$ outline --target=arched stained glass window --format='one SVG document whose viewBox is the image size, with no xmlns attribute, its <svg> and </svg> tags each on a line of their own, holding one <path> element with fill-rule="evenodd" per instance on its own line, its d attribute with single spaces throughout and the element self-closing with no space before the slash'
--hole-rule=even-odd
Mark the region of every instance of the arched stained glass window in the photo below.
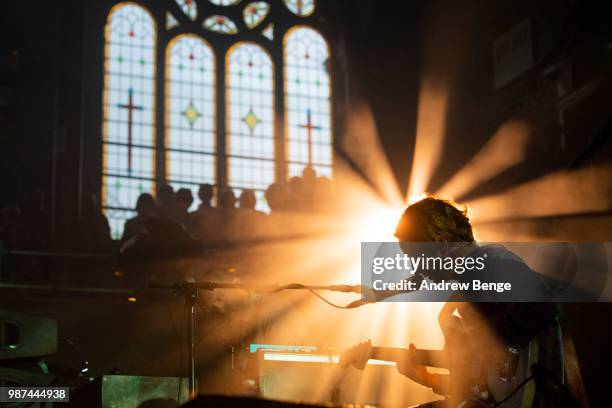
<svg viewBox="0 0 612 408">
<path fill-rule="evenodd" d="M 168 182 L 175 190 L 186 186 L 194 192 L 200 183 L 233 187 L 238 195 L 243 188 L 256 189 L 258 209 L 268 209 L 262 194 L 271 183 L 299 175 L 311 163 L 318 175 L 331 176 L 333 156 L 332 142 L 330 52 L 327 43 L 318 31 L 305 25 L 287 27 L 276 20 L 281 16 L 289 16 L 286 22 L 299 21 L 316 24 L 317 1 L 313 0 L 167 0 L 150 5 L 153 14 L 144 6 L 131 0 L 120 0 L 110 9 L 105 26 L 103 110 L 102 127 L 102 206 L 109 219 L 114 239 L 122 236 L 124 221 L 133 216 L 137 197 L 144 192 L 155 192 L 156 184 Z M 274 87 L 282 79 L 284 83 L 284 103 L 276 104 L 279 90 Z M 285 127 L 279 130 L 277 114 L 284 116 Z M 223 83 L 216 83 L 220 68 L 225 70 Z M 284 53 L 275 52 L 282 45 Z"/>
<path fill-rule="evenodd" d="M 103 124 L 103 150 L 102 205 L 111 225 L 113 238 L 119 238 L 122 233 L 124 221 L 133 215 L 133 208 L 139 193 L 153 191 L 155 186 L 155 68 L 156 26 L 150 14 L 142 7 L 133 3 L 120 3 L 113 8 L 109 14 L 105 30 L 105 74 L 103 107 L 104 111 Z"/>
<path fill-rule="evenodd" d="M 194 35 L 183 35 L 176 38 L 168 44 L 166 59 L 167 68 L 166 109 L 166 179 L 175 188 L 186 187 L 192 189 L 195 197 L 197 195 L 197 186 L 201 183 L 215 184 L 216 122 L 215 87 L 215 58 L 211 47 L 202 39 Z"/>
<path fill-rule="evenodd" d="M 275 180 L 274 143 L 274 87 L 273 64 L 267 52 L 259 45 L 244 42 L 236 44 L 228 53 L 228 78 L 227 82 L 228 124 L 227 148 L 228 154 L 228 184 L 238 189 L 251 188 L 257 190 L 259 208 L 264 208 L 263 191 Z"/>
<path fill-rule="evenodd" d="M 331 91 L 331 84 L 329 72 L 329 50 L 325 39 L 315 30 L 311 28 L 300 26 L 289 31 L 284 38 L 285 102 L 287 133 L 288 176 L 300 176 L 305 166 L 312 164 L 318 175 L 331 176 L 332 168 L 332 156 L 331 105 L 330 101 Z"/>
</svg>

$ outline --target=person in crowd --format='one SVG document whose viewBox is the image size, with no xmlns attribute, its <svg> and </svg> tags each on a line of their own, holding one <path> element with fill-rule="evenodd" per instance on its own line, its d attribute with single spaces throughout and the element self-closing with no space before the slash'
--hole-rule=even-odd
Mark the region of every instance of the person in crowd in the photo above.
<svg viewBox="0 0 612 408">
<path fill-rule="evenodd" d="M 135 217 L 128 219 L 125 224 L 123 235 L 121 239 L 122 244 L 133 237 L 147 231 L 147 220 L 152 217 L 155 217 L 157 210 L 154 198 L 150 193 L 143 193 L 138 197 L 135 209 L 137 213 Z"/>
<path fill-rule="evenodd" d="M 238 212 L 236 206 L 236 199 L 234 191 L 230 188 L 225 188 L 221 194 L 219 202 L 220 206 L 219 213 L 220 222 L 222 227 L 221 232 L 221 236 L 222 240 L 230 240 L 236 237 L 236 224 Z"/>
<path fill-rule="evenodd" d="M 210 242 L 214 240 L 217 231 L 221 228 L 219 214 L 216 208 L 212 205 L 212 201 L 214 194 L 214 187 L 210 184 L 203 184 L 199 186 L 198 197 L 200 201 L 198 209 L 190 214 L 190 231 L 194 237 L 203 242 Z"/>
<path fill-rule="evenodd" d="M 271 237 L 278 237 L 283 235 L 287 235 L 290 233 L 287 228 L 291 221 L 291 215 L 288 210 L 289 206 L 289 194 L 285 185 L 278 183 L 274 183 L 268 187 L 265 193 L 265 198 L 270 210 L 270 214 L 266 217 L 265 226 L 265 235 Z"/>
<path fill-rule="evenodd" d="M 109 223 L 107 218 L 100 209 L 97 198 L 93 193 L 85 193 L 82 198 L 82 211 L 79 232 L 79 243 L 82 248 L 89 251 L 102 251 L 109 250 L 112 245 Z"/>
<path fill-rule="evenodd" d="M 239 205 L 239 209 L 247 211 L 256 211 L 255 209 L 257 202 L 255 193 L 253 189 L 244 189 L 241 193 L 238 200 Z"/>
<path fill-rule="evenodd" d="M 304 189 L 303 178 L 295 176 L 289 179 L 288 186 L 288 210 L 295 212 L 299 212 L 305 209 L 304 200 Z"/>
<path fill-rule="evenodd" d="M 191 230 L 189 209 L 193 203 L 194 199 L 191 190 L 187 188 L 181 188 L 177 191 L 175 200 L 176 212 L 176 216 L 178 221 L 185 227 L 189 230 Z"/>
<path fill-rule="evenodd" d="M 206 212 L 210 210 L 215 210 L 212 204 L 212 200 L 214 195 L 214 190 L 211 184 L 206 183 L 199 185 L 198 196 L 201 202 L 197 210 L 198 211 Z"/>
<path fill-rule="evenodd" d="M 305 166 L 302 172 L 301 200 L 302 210 L 310 212 L 314 211 L 318 204 L 317 197 L 317 175 L 315 169 L 311 166 Z"/>
<path fill-rule="evenodd" d="M 261 235 L 265 218 L 265 214 L 263 212 L 256 210 L 257 199 L 254 190 L 250 189 L 243 189 L 239 198 L 239 206 L 238 217 L 239 219 L 237 223 L 240 236 L 246 239 L 252 239 Z"/>
<path fill-rule="evenodd" d="M 288 192 L 284 186 L 278 183 L 274 183 L 269 186 L 265 192 L 265 198 L 271 211 L 271 214 L 276 214 L 287 210 Z"/>
<path fill-rule="evenodd" d="M 175 193 L 172 187 L 167 184 L 165 184 L 159 187 L 157 197 L 157 207 L 158 217 L 171 220 L 177 220 L 176 202 L 176 198 Z"/>
</svg>

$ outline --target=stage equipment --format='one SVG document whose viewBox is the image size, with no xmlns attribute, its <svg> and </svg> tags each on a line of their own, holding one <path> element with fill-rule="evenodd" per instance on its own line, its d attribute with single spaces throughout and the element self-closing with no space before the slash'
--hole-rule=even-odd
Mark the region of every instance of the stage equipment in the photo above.
<svg viewBox="0 0 612 408">
<path fill-rule="evenodd" d="M 33 357 L 49 355 L 57 352 L 58 342 L 58 326 L 56 320 L 3 310 L 0 310 L 0 360 L 4 360 Z"/>
<path fill-rule="evenodd" d="M 342 392 L 338 391 L 334 403 L 353 403 L 359 392 L 360 402 L 379 401 L 391 402 L 383 396 L 386 382 L 398 380 L 400 384 L 410 381 L 401 377 L 395 367 L 395 363 L 376 359 L 367 360 L 368 370 L 362 373 L 356 370 L 346 373 L 338 368 L 339 357 L 336 344 L 324 347 L 304 345 L 259 344 L 251 344 L 249 348 L 251 352 L 252 366 L 256 368 L 256 379 L 260 397 L 276 400 L 289 401 L 306 401 L 318 403 L 324 403 L 329 401 L 329 395 L 332 390 L 322 384 L 321 379 L 328 378 L 329 384 L 333 384 L 333 379 L 339 375 L 343 376 L 343 383 Z"/>
<path fill-rule="evenodd" d="M 334 306 L 315 291 L 320 290 L 324 290 L 340 292 L 346 292 L 361 293 L 361 285 L 305 285 L 296 283 L 287 285 L 259 285 L 239 283 L 192 282 L 182 282 L 177 282 L 163 283 L 153 282 L 149 284 L 149 288 L 168 289 L 182 292 L 185 298 L 186 306 L 189 307 L 189 324 L 187 325 L 189 381 L 189 394 L 190 398 L 194 398 L 196 394 L 196 380 L 197 376 L 195 370 L 195 342 L 196 308 L 199 290 L 232 289 L 237 289 L 258 292 L 274 293 L 286 290 L 308 290 L 330 305 Z"/>
</svg>

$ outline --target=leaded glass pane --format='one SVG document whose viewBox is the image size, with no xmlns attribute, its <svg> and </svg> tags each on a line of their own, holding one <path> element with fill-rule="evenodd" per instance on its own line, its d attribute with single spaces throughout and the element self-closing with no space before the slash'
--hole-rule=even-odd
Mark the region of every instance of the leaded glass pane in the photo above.
<svg viewBox="0 0 612 408">
<path fill-rule="evenodd" d="M 197 5 L 195 0 L 175 0 L 181 9 L 191 20 L 195 20 L 197 17 Z"/>
<path fill-rule="evenodd" d="M 283 0 L 287 8 L 293 13 L 299 16 L 304 17 L 311 15 L 314 11 L 315 7 L 315 0 Z"/>
<path fill-rule="evenodd" d="M 250 3 L 244 8 L 243 12 L 243 16 L 245 23 L 247 27 L 252 29 L 261 23 L 265 19 L 268 14 L 270 9 L 270 5 L 265 2 L 260 1 Z"/>
<path fill-rule="evenodd" d="M 285 92 L 286 120 L 288 132 L 287 139 L 288 164 L 289 176 L 299 176 L 306 165 L 312 164 L 318 175 L 330 176 L 332 163 L 331 107 L 330 103 L 331 85 L 329 70 L 329 52 L 327 44 L 323 37 L 313 29 L 305 27 L 299 27 L 292 30 L 286 35 L 284 52 L 285 70 Z"/>
<path fill-rule="evenodd" d="M 176 19 L 170 12 L 166 12 L 166 29 L 169 30 L 179 25 L 177 20 Z"/>
<path fill-rule="evenodd" d="M 203 23 L 203 27 L 211 31 L 223 34 L 236 34 L 238 31 L 236 24 L 232 20 L 225 16 L 219 15 L 212 15 L 206 19 Z"/>
<path fill-rule="evenodd" d="M 143 192 L 152 192 L 155 184 L 155 66 L 156 26 L 149 13 L 142 7 L 132 3 L 116 5 L 109 14 L 105 30 L 105 72 L 103 134 L 103 151 L 102 207 L 111 220 L 111 231 L 114 238 L 120 237 L 123 229 L 123 222 L 130 217 L 138 195 Z"/>
<path fill-rule="evenodd" d="M 191 188 L 197 197 L 197 185 L 201 183 L 215 184 L 215 124 L 216 118 L 215 95 L 215 58 L 211 47 L 202 39 L 194 35 L 182 35 L 169 44 L 167 54 L 167 102 L 166 157 L 167 179 L 176 189 L 178 186 Z"/>
<path fill-rule="evenodd" d="M 270 23 L 262 31 L 262 35 L 272 41 L 274 40 L 274 24 L 272 23 Z"/>
<path fill-rule="evenodd" d="M 258 45 L 251 43 L 241 43 L 230 50 L 228 72 L 228 115 L 229 119 L 228 138 L 228 178 L 230 186 L 238 188 L 252 188 L 261 192 L 274 182 L 275 171 L 274 152 L 274 129 L 273 64 L 268 54 Z M 266 205 L 262 200 L 258 200 L 258 209 L 265 209 Z"/>
<path fill-rule="evenodd" d="M 223 6 L 227 6 L 234 5 L 238 4 L 241 0 L 210 0 L 210 2 L 216 5 Z"/>
</svg>

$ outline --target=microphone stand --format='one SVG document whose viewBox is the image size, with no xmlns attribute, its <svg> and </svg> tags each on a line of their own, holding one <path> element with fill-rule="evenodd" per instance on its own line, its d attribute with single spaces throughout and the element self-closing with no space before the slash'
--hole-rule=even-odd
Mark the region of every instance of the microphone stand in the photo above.
<svg viewBox="0 0 612 408">
<path fill-rule="evenodd" d="M 299 289 L 300 290 L 326 290 L 340 292 L 344 292 L 361 293 L 361 285 L 305 285 L 296 283 L 285 285 L 258 285 L 239 283 L 192 282 L 179 281 L 181 282 L 159 283 L 150 283 L 148 288 L 179 290 L 183 292 L 186 304 L 189 308 L 188 340 L 189 338 L 188 352 L 189 374 L 189 399 L 195 398 L 196 394 L 196 353 L 195 348 L 196 308 L 199 290 L 232 289 L 238 289 L 256 292 L 264 292 L 273 293 L 285 290 Z"/>
</svg>

